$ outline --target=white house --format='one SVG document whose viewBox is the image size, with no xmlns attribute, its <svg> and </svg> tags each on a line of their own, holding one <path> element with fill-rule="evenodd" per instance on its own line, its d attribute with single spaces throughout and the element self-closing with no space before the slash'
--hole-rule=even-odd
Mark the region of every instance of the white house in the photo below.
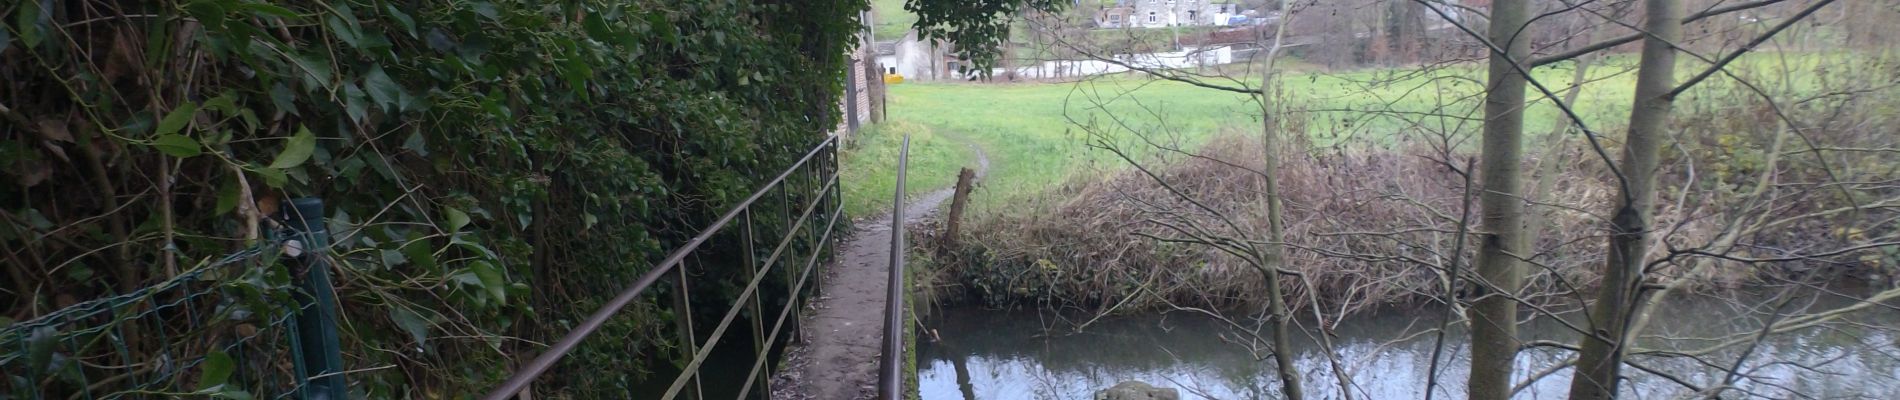
<svg viewBox="0 0 1900 400">
<path fill-rule="evenodd" d="M 1224 26 L 1232 16 L 1239 12 L 1238 5 L 1229 0 L 1122 0 L 1117 7 L 1132 7 L 1132 21 L 1126 26 L 1134 27 L 1155 28 L 1175 26 Z"/>
</svg>

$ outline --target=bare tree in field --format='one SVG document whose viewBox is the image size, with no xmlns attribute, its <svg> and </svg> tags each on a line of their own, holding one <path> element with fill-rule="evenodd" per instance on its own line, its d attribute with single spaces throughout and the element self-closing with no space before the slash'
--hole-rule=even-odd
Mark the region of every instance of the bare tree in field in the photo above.
<svg viewBox="0 0 1900 400">
<path fill-rule="evenodd" d="M 1276 180 L 1279 161 L 1276 151 L 1278 140 L 1276 107 L 1272 104 L 1277 72 L 1275 66 L 1288 24 L 1282 21 L 1275 29 L 1270 39 L 1261 35 L 1267 51 L 1261 73 L 1262 81 L 1256 98 L 1260 106 L 1262 126 L 1263 169 L 1260 174 L 1263 180 L 1264 205 L 1268 221 L 1261 271 L 1268 296 L 1270 322 L 1277 349 L 1290 349 L 1288 324 L 1291 316 L 1282 289 L 1281 268 L 1285 266 L 1284 226 L 1285 222 L 1282 200 Z M 1274 356 L 1285 395 L 1290 399 L 1304 398 L 1293 354 L 1288 351 L 1276 351 Z M 1280 9 L 1289 11 L 1285 18 L 1292 18 L 1289 0 L 1280 0 Z M 1350 390 L 1342 392 L 1350 396 Z"/>
<path fill-rule="evenodd" d="M 1508 399 L 1511 373 L 1519 346 L 1517 338 L 1517 290 L 1523 286 L 1523 272 L 1517 258 L 1524 254 L 1522 197 L 1520 188 L 1524 110 L 1526 101 L 1527 69 L 1518 63 L 1529 55 L 1531 44 L 1524 28 L 1529 23 L 1530 5 L 1528 1 L 1498 1 L 1493 5 L 1487 38 L 1492 45 L 1486 89 L 1482 146 L 1480 208 L 1481 212 L 1476 269 L 1480 280 L 1480 293 L 1471 310 L 1471 370 L 1468 385 L 1471 399 Z"/>
<path fill-rule="evenodd" d="M 1619 194 L 1612 216 L 1602 285 L 1591 309 L 1589 330 L 1584 333 L 1570 393 L 1572 399 L 1607 399 L 1617 397 L 1622 368 L 1631 345 L 1631 324 L 1636 320 L 1635 311 L 1643 307 L 1641 299 L 1653 231 L 1657 172 L 1675 99 L 1685 90 L 1723 69 L 1726 64 L 1832 1 L 1817 1 L 1680 86 L 1675 83 L 1677 49 L 1683 36 L 1684 5 L 1681 0 L 1645 0 L 1644 38 L 1633 107 L 1621 162 L 1610 166 L 1617 179 Z"/>
</svg>

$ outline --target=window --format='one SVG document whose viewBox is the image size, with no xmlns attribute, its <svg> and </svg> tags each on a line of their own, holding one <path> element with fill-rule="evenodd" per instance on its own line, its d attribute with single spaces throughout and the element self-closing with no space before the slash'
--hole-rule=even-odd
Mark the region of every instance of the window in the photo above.
<svg viewBox="0 0 1900 400">
<path fill-rule="evenodd" d="M 1158 21 L 1156 12 L 1151 11 L 1148 15 L 1148 22 L 1152 23 Z"/>
<path fill-rule="evenodd" d="M 1122 16 L 1118 14 L 1111 14 L 1109 17 L 1109 21 L 1112 23 L 1120 23 L 1122 19 Z"/>
</svg>

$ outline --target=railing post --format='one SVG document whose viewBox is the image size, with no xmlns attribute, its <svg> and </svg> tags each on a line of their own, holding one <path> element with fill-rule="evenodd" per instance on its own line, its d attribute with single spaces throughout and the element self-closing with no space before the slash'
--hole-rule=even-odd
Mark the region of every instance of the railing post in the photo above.
<svg viewBox="0 0 1900 400">
<path fill-rule="evenodd" d="M 672 300 L 676 327 L 684 345 L 681 349 L 681 356 L 683 361 L 690 362 L 699 350 L 692 320 L 693 312 L 691 308 L 687 269 L 688 264 L 682 260 L 675 268 L 677 283 L 677 289 Z M 682 370 L 681 374 L 692 374 L 691 383 L 682 391 L 683 397 L 698 400 L 703 398 L 700 388 L 700 377 L 696 370 Z"/>
<path fill-rule="evenodd" d="M 761 305 L 763 288 L 759 292 L 755 292 L 751 300 L 747 305 L 752 315 L 753 335 L 756 358 L 766 358 L 770 349 L 765 346 L 765 334 L 763 320 L 765 316 Z M 758 272 L 757 254 L 754 244 L 755 236 L 751 210 L 748 205 L 743 214 L 743 256 L 746 269 L 746 276 L 756 276 Z M 761 369 L 756 385 L 762 398 L 771 398 L 770 379 L 769 370 Z M 768 278 L 760 275 L 757 279 L 763 280 Z M 794 298 L 788 298 L 788 302 L 796 300 Z M 788 291 L 792 287 L 787 285 Z"/>
<path fill-rule="evenodd" d="M 299 375 L 300 391 L 304 398 L 320 400 L 343 400 L 348 399 L 336 322 L 338 313 L 337 301 L 329 271 L 329 259 L 323 254 L 329 246 L 329 234 L 326 227 L 323 201 L 319 198 L 295 198 L 286 212 L 287 222 L 302 253 L 297 258 L 301 260 L 302 272 L 296 275 L 299 292 L 295 295 L 298 305 L 296 316 L 297 357 L 300 361 Z"/>
</svg>

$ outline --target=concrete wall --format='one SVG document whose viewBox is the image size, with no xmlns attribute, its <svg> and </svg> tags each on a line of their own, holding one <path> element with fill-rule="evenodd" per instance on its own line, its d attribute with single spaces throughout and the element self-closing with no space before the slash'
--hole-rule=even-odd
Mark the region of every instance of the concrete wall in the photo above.
<svg viewBox="0 0 1900 400">
<path fill-rule="evenodd" d="M 942 60 L 943 52 L 941 47 L 919 39 L 917 34 L 913 29 L 895 44 L 894 54 L 877 56 L 876 63 L 888 71 L 894 67 L 896 73 L 911 81 L 925 81 L 951 78 L 946 63 Z"/>
</svg>

